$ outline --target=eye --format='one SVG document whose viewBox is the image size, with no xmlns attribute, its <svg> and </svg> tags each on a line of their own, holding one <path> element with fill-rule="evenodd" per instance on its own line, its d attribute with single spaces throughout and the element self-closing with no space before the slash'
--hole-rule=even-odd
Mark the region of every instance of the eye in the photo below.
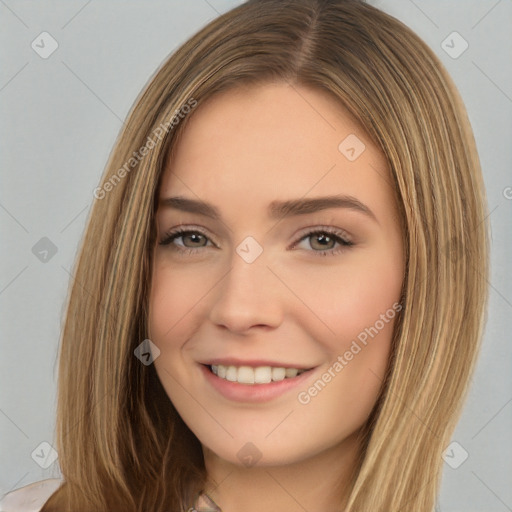
<svg viewBox="0 0 512 512">
<path fill-rule="evenodd" d="M 164 238 L 158 243 L 163 246 L 172 244 L 174 249 L 184 254 L 188 254 L 195 253 L 199 248 L 207 246 L 202 242 L 208 242 L 209 239 L 203 231 L 178 228 L 165 234 Z M 173 244 L 174 241 L 181 239 L 182 244 Z M 187 246 L 184 242 L 193 244 L 191 246 Z"/>
<path fill-rule="evenodd" d="M 331 228 L 320 228 L 309 232 L 298 240 L 293 246 L 294 249 L 298 244 L 304 240 L 311 239 L 309 245 L 313 250 L 314 254 L 319 256 L 336 255 L 344 251 L 349 247 L 355 244 L 347 238 L 349 237 L 344 232 Z M 337 243 L 339 247 L 335 248 Z"/>
<path fill-rule="evenodd" d="M 308 232 L 292 245 L 292 250 L 296 247 L 303 241 L 310 239 L 309 245 L 315 255 L 321 256 L 332 255 L 336 255 L 344 251 L 355 244 L 348 239 L 348 235 L 341 231 L 331 228 L 326 227 L 316 229 Z M 207 247 L 210 239 L 205 233 L 197 229 L 186 229 L 179 227 L 165 234 L 164 238 L 158 243 L 163 246 L 170 245 L 179 253 L 184 255 L 196 253 L 202 248 Z M 181 244 L 174 244 L 176 240 L 181 240 Z"/>
</svg>

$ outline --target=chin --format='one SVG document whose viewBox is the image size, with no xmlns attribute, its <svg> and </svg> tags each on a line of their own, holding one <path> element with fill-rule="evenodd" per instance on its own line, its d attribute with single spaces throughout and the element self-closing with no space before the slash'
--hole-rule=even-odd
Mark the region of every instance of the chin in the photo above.
<svg viewBox="0 0 512 512">
<path fill-rule="evenodd" d="M 210 443 L 206 444 L 200 439 L 202 445 L 206 452 L 205 457 L 217 457 L 230 464 L 243 468 L 257 467 L 262 468 L 268 467 L 283 466 L 300 462 L 315 454 L 313 448 L 310 453 L 304 449 L 303 442 L 297 441 L 294 446 L 286 445 L 285 447 L 279 438 L 274 441 L 248 441 L 232 440 L 228 443 Z M 301 446 L 300 452 L 296 447 Z"/>
</svg>

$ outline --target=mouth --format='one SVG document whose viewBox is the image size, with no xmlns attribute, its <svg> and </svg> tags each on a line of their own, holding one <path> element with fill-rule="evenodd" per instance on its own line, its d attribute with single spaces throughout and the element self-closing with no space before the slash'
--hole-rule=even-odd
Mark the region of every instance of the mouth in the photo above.
<svg viewBox="0 0 512 512">
<path fill-rule="evenodd" d="M 214 364 L 198 364 L 207 383 L 224 398 L 234 402 L 260 404 L 271 401 L 285 395 L 302 386 L 306 386 L 311 376 L 315 374 L 315 368 L 302 368 L 267 366 L 260 366 L 254 361 L 255 366 L 219 364 L 216 360 Z"/>
<path fill-rule="evenodd" d="M 216 364 L 214 365 L 205 365 L 211 373 L 221 379 L 231 382 L 248 385 L 260 385 L 278 382 L 295 378 L 306 372 L 312 370 L 301 368 L 266 366 L 251 366 L 243 365 L 239 366 L 231 365 Z"/>
</svg>

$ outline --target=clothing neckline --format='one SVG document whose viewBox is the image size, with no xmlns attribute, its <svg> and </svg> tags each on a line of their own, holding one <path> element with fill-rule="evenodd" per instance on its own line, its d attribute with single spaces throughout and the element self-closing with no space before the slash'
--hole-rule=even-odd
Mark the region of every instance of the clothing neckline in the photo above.
<svg viewBox="0 0 512 512">
<path fill-rule="evenodd" d="M 194 505 L 188 512 L 222 512 L 221 508 L 205 493 L 207 492 L 203 492 L 199 494 L 199 495 Z"/>
</svg>

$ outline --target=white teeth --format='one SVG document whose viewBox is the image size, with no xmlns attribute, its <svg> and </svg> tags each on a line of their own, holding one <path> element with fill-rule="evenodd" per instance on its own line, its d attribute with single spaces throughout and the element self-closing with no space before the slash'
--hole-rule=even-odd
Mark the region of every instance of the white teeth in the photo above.
<svg viewBox="0 0 512 512">
<path fill-rule="evenodd" d="M 284 380 L 286 373 L 286 372 L 285 368 L 281 367 L 275 367 L 277 368 L 272 368 L 272 380 L 275 381 L 279 381 Z"/>
<path fill-rule="evenodd" d="M 238 383 L 250 384 L 254 384 L 255 380 L 255 374 L 254 370 L 250 367 L 246 366 L 242 366 L 238 368 L 237 379 Z"/>
<path fill-rule="evenodd" d="M 226 370 L 226 377 L 225 375 L 226 380 L 233 381 L 231 382 L 237 381 L 237 368 L 233 366 L 229 366 Z"/>
<path fill-rule="evenodd" d="M 238 367 L 234 366 L 227 366 L 219 364 L 220 365 L 212 365 L 211 369 L 214 374 L 229 381 L 245 384 L 262 384 L 284 380 L 286 378 L 292 378 L 306 371 L 295 368 L 274 367 L 266 366 L 256 367 L 242 366 Z"/>
<path fill-rule="evenodd" d="M 265 366 L 267 367 L 256 367 L 254 370 L 254 382 L 259 384 L 260 383 L 270 383 L 272 380 L 272 372 L 270 366 Z"/>
</svg>

